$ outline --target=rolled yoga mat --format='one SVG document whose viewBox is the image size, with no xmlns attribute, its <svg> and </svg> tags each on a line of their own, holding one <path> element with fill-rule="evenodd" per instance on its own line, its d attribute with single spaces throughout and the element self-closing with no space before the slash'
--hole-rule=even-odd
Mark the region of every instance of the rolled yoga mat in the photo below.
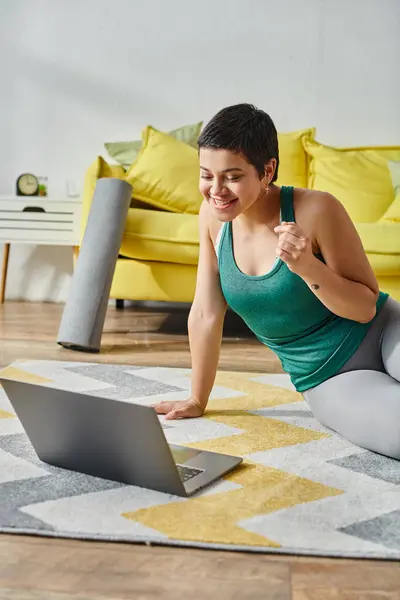
<svg viewBox="0 0 400 600">
<path fill-rule="evenodd" d="M 98 179 L 96 186 L 80 251 L 74 271 L 58 334 L 57 343 L 66 348 L 87 352 L 99 352 L 111 285 L 118 256 L 132 195 L 132 186 L 126 182 L 113 178 Z"/>
</svg>

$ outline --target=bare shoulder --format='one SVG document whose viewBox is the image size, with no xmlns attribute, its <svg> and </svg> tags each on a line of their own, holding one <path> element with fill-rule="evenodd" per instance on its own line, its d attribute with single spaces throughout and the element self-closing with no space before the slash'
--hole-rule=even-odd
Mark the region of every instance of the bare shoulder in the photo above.
<svg viewBox="0 0 400 600">
<path fill-rule="evenodd" d="M 294 196 L 294 211 L 296 216 L 296 220 L 301 227 L 305 229 L 310 237 L 314 237 L 317 225 L 322 221 L 337 216 L 346 218 L 347 214 L 343 206 L 336 197 L 329 193 L 316 190 L 312 190 L 301 188 L 296 188 Z"/>
<path fill-rule="evenodd" d="M 199 213 L 200 223 L 200 229 L 208 231 L 209 236 L 215 245 L 218 235 L 219 231 L 222 225 L 215 217 L 209 204 L 204 200 L 201 205 Z"/>
<path fill-rule="evenodd" d="M 296 188 L 294 196 L 294 208 L 296 213 L 303 214 L 320 216 L 324 214 L 332 214 L 332 211 L 339 211 L 343 210 L 343 206 L 337 198 L 330 193 L 316 190 L 312 190 L 304 188 Z"/>
<path fill-rule="evenodd" d="M 325 192 L 300 188 L 296 188 L 294 195 L 294 210 L 296 217 L 296 221 L 312 242 L 312 245 L 315 252 L 319 252 L 318 234 L 326 224 L 336 222 L 340 219 L 342 223 L 344 219 L 348 219 L 347 214 L 342 204 L 332 194 Z"/>
</svg>

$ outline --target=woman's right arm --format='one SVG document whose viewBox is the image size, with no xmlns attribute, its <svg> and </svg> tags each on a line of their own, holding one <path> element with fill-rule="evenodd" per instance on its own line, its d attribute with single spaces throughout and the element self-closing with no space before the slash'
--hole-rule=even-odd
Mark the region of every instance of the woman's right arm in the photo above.
<svg viewBox="0 0 400 600">
<path fill-rule="evenodd" d="M 215 379 L 219 359 L 224 318 L 226 311 L 226 303 L 221 290 L 217 259 L 210 233 L 210 208 L 205 202 L 200 210 L 200 253 L 195 297 L 191 309 L 188 322 L 189 339 L 192 364 L 192 396 L 201 406 L 206 407 Z"/>
<path fill-rule="evenodd" d="M 187 401 L 163 402 L 155 406 L 158 413 L 165 414 L 167 419 L 183 418 L 201 416 L 205 410 L 215 379 L 219 359 L 224 319 L 227 306 L 221 290 L 218 269 L 218 263 L 212 239 L 210 234 L 211 220 L 210 207 L 204 202 L 199 212 L 199 226 L 200 248 L 195 297 L 190 312 L 188 322 L 188 328 L 192 367 L 192 375 L 191 396 Z"/>
</svg>

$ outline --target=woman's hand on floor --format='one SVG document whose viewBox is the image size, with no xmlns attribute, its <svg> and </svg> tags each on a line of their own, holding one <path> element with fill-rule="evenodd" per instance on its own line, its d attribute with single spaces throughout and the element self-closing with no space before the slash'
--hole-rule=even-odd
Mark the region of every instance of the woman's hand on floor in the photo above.
<svg viewBox="0 0 400 600">
<path fill-rule="evenodd" d="M 189 400 L 181 401 L 168 401 L 162 402 L 153 406 L 157 413 L 166 415 L 164 419 L 169 420 L 200 417 L 204 412 L 206 406 L 192 398 L 187 399 Z"/>
</svg>

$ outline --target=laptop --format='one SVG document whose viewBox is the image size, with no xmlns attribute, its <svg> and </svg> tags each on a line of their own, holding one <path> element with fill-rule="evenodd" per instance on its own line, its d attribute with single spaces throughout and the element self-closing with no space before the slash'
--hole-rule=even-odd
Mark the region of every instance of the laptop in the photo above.
<svg viewBox="0 0 400 600">
<path fill-rule="evenodd" d="M 159 418 L 154 408 L 128 402 L 59 389 L 11 379 L 0 378 L 1 383 L 40 460 L 51 465 L 101 478 L 186 497 L 191 495 L 217 480 L 240 464 L 243 458 L 168 444 Z"/>
</svg>

